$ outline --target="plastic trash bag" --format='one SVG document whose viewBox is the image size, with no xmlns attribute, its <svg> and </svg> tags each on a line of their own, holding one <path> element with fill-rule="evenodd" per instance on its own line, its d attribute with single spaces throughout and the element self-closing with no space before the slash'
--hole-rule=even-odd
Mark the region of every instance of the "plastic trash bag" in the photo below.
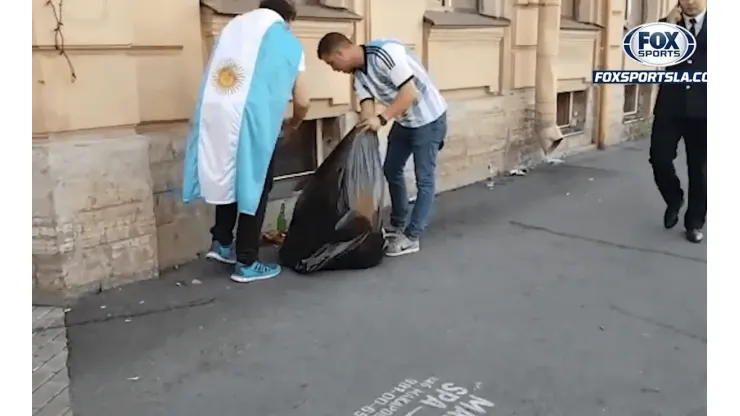
<svg viewBox="0 0 740 416">
<path fill-rule="evenodd" d="M 323 270 L 362 269 L 373 267 L 381 263 L 385 241 L 381 225 L 381 211 L 384 199 L 385 185 L 377 135 L 372 132 L 359 133 L 356 128 L 347 134 L 307 182 L 295 205 L 288 232 L 279 253 L 280 262 L 299 273 L 307 274 Z"/>
</svg>

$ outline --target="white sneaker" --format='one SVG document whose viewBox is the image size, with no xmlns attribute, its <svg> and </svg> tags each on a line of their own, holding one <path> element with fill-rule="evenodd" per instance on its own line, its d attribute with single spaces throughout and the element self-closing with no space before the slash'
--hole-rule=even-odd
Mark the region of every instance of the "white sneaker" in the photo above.
<svg viewBox="0 0 740 416">
<path fill-rule="evenodd" d="M 385 254 L 390 257 L 395 257 L 418 252 L 420 251 L 420 245 L 419 240 L 410 239 L 406 236 L 401 234 L 396 238 L 390 241 L 389 242 L 386 248 Z"/>
<path fill-rule="evenodd" d="M 396 238 L 400 235 L 402 234 L 403 230 L 402 228 L 398 228 L 391 225 L 387 225 L 389 226 L 383 227 L 383 237 L 386 239 Z"/>
</svg>

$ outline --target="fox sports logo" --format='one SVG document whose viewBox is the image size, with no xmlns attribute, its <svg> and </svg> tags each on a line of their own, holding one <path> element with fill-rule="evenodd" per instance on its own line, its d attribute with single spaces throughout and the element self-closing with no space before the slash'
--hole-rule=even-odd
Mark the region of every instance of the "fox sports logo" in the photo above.
<svg viewBox="0 0 740 416">
<path fill-rule="evenodd" d="M 623 46 L 625 53 L 632 59 L 647 66 L 660 67 L 672 66 L 683 62 L 689 59 L 696 49 L 696 39 L 688 30 L 680 26 L 664 22 L 642 24 L 629 31 L 624 37 Z"/>
</svg>

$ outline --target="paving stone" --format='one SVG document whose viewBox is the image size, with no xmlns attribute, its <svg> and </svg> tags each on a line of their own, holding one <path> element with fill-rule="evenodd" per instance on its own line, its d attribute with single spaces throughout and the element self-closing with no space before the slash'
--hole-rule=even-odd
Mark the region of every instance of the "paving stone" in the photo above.
<svg viewBox="0 0 740 416">
<path fill-rule="evenodd" d="M 44 406 L 33 413 L 34 416 L 62 416 L 67 414 L 70 412 L 69 389 L 65 387 L 61 392 Z"/>
<path fill-rule="evenodd" d="M 64 326 L 64 313 L 63 309 L 59 308 L 50 308 L 46 311 L 41 311 L 37 312 L 37 318 L 33 319 L 33 326 L 32 330 L 35 331 L 40 329 L 47 328 L 55 326 Z"/>
<path fill-rule="evenodd" d="M 33 371 L 32 380 L 33 378 L 33 392 L 44 383 L 49 380 L 55 375 L 61 371 L 66 373 L 67 357 L 66 349 L 42 365 L 38 369 Z"/>
<path fill-rule="evenodd" d="M 34 416 L 72 416 L 68 387 L 69 381 L 67 366 L 68 355 L 66 329 L 64 325 L 64 310 L 60 308 L 39 307 L 33 306 L 32 311 L 32 409 Z"/>
<path fill-rule="evenodd" d="M 49 313 L 50 313 L 52 308 L 41 307 L 37 307 L 35 305 L 32 309 L 32 320 L 34 324 L 40 319 L 42 318 Z"/>
<path fill-rule="evenodd" d="M 32 339 L 33 349 L 34 354 L 42 347 L 60 335 L 62 335 L 66 332 L 66 328 L 55 328 L 47 330 L 43 330 L 33 333 Z"/>
<path fill-rule="evenodd" d="M 67 341 L 65 335 L 61 334 L 44 345 L 32 354 L 33 370 L 35 370 L 39 368 L 47 362 L 66 349 Z"/>
<path fill-rule="evenodd" d="M 34 411 L 41 409 L 51 402 L 55 397 L 67 389 L 69 382 L 66 372 L 59 372 L 49 380 L 40 386 L 37 390 L 33 392 L 32 404 Z"/>
</svg>

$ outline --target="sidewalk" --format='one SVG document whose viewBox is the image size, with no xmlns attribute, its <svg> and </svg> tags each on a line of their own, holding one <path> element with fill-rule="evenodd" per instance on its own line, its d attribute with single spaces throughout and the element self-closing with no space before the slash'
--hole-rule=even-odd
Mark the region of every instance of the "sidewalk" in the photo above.
<svg viewBox="0 0 740 416">
<path fill-rule="evenodd" d="M 652 181 L 645 142 L 632 142 L 612 149 L 571 157 L 564 165 L 540 167 L 524 177 L 503 178 L 491 191 L 483 183 L 439 196 L 431 228 L 418 254 L 392 259 L 369 271 L 327 273 L 310 279 L 286 273 L 276 279 L 242 286 L 228 281 L 228 269 L 197 262 L 161 278 L 86 298 L 68 314 L 71 390 L 76 416 L 253 416 L 440 416 L 445 415 L 706 416 L 706 246 L 685 242 L 680 229 L 666 230 L 662 227 L 663 204 Z M 683 159 L 676 164 L 684 174 Z"/>
<path fill-rule="evenodd" d="M 60 308 L 40 307 L 32 306 L 33 333 L 32 340 L 33 349 L 32 354 L 33 416 L 71 416 L 68 387 L 69 381 L 67 367 L 67 336 L 64 321 L 64 310 Z"/>
</svg>

